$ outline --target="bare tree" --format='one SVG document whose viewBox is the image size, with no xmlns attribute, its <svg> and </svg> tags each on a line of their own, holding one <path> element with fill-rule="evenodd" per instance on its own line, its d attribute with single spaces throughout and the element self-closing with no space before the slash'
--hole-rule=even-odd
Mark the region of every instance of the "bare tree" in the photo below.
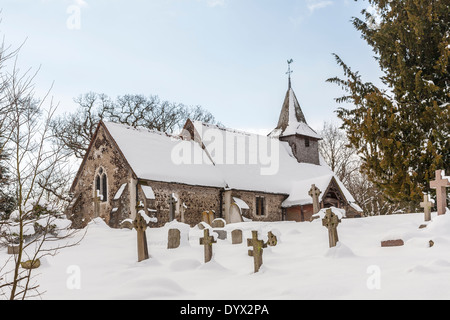
<svg viewBox="0 0 450 320">
<path fill-rule="evenodd" d="M 115 100 L 111 100 L 108 96 L 91 92 L 80 96 L 74 100 L 78 105 L 78 109 L 72 113 L 67 113 L 56 118 L 51 125 L 54 133 L 64 146 L 66 151 L 74 155 L 81 160 L 84 156 L 95 132 L 98 122 L 101 120 L 124 124 L 134 127 L 141 127 L 168 133 L 172 133 L 181 129 L 188 118 L 209 123 L 218 124 L 212 114 L 200 106 L 191 107 L 183 104 L 160 100 L 158 96 L 131 95 L 131 94 L 120 96 Z"/>
<path fill-rule="evenodd" d="M 359 170 L 360 165 L 360 161 L 355 149 L 349 146 L 348 140 L 344 131 L 342 131 L 336 124 L 324 122 L 323 129 L 318 133 L 321 135 L 322 139 L 319 144 L 319 151 L 326 162 L 341 181 L 346 184 L 354 173 Z"/>
<path fill-rule="evenodd" d="M 4 159 L 10 184 L 14 190 L 17 204 L 14 212 L 6 219 L 0 221 L 0 246 L 10 246 L 15 253 L 0 264 L 0 295 L 10 299 L 23 299 L 40 294 L 33 271 L 43 257 L 56 254 L 59 250 L 77 244 L 68 242 L 75 231 L 68 229 L 69 226 L 55 208 L 66 204 L 53 196 L 49 196 L 50 185 L 67 167 L 67 155 L 60 144 L 55 143 L 50 126 L 56 107 L 48 98 L 50 90 L 43 99 L 36 98 L 34 94 L 34 80 L 38 70 L 32 74 L 30 69 L 24 72 L 20 71 L 17 65 L 17 51 L 13 51 L 14 61 L 9 73 L 4 65 L 0 64 L 1 93 L 0 106 L 6 112 L 2 114 L 1 123 L 2 151 L 7 150 L 9 156 Z M 46 206 L 41 205 L 45 200 Z"/>
</svg>

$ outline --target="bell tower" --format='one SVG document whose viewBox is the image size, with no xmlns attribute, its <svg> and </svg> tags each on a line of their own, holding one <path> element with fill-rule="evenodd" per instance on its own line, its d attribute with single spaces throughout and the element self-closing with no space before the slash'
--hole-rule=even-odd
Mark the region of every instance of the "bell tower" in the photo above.
<svg viewBox="0 0 450 320">
<path fill-rule="evenodd" d="M 284 141 L 288 142 L 297 161 L 301 163 L 309 163 L 319 165 L 319 148 L 318 144 L 321 138 L 307 123 L 304 115 L 291 85 L 291 75 L 292 71 L 290 66 L 293 61 L 292 59 L 288 61 L 289 68 L 287 73 L 288 75 L 288 88 L 281 111 L 277 127 L 268 135 L 271 137 L 277 137 L 280 141 Z"/>
</svg>

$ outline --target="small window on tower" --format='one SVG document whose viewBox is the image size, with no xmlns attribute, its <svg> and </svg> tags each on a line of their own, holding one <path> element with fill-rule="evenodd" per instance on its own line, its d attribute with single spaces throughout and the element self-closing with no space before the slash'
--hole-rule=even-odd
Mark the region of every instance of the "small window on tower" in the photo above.
<svg viewBox="0 0 450 320">
<path fill-rule="evenodd" d="M 310 142 L 309 138 L 306 137 L 305 140 L 305 147 L 309 147 L 310 146 Z"/>
</svg>

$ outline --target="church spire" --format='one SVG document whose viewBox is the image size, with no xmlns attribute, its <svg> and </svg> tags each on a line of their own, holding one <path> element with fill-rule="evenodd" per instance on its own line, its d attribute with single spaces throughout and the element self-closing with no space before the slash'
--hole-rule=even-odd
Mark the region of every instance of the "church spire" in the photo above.
<svg viewBox="0 0 450 320">
<path fill-rule="evenodd" d="M 293 58 L 288 61 L 288 71 L 285 73 L 288 74 L 288 88 L 281 111 L 277 127 L 268 136 L 277 137 L 300 135 L 317 139 L 321 138 L 307 123 L 304 115 L 291 85 L 291 74 L 294 72 L 290 69 L 293 62 Z"/>
</svg>

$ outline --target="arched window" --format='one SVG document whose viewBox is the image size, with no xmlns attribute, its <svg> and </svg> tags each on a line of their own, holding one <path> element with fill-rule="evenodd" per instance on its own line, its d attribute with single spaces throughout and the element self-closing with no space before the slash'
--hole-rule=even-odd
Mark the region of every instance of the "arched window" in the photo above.
<svg viewBox="0 0 450 320">
<path fill-rule="evenodd" d="M 97 174 L 95 178 L 95 187 L 96 193 L 100 194 L 101 196 L 101 201 L 106 203 L 107 199 L 107 177 L 106 172 L 102 169 L 104 168 L 100 167 Z"/>
</svg>

